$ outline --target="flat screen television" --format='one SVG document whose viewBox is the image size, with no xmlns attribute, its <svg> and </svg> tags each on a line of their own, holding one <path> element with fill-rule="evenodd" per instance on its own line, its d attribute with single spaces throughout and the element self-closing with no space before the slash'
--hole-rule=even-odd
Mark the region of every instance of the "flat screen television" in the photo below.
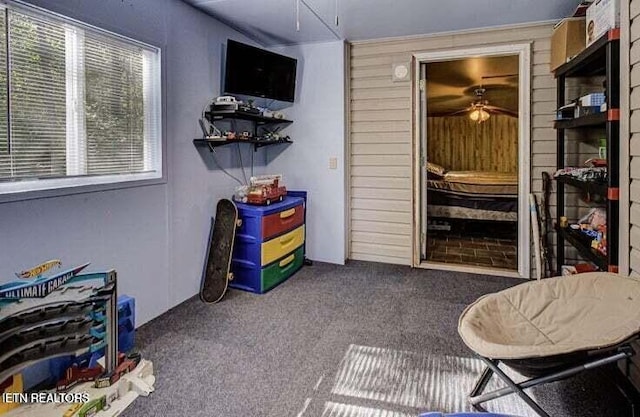
<svg viewBox="0 0 640 417">
<path fill-rule="evenodd" d="M 224 90 L 225 94 L 234 94 L 268 98 L 281 101 L 294 102 L 295 92 L 297 60 L 295 59 L 231 40 L 227 41 Z"/>
</svg>

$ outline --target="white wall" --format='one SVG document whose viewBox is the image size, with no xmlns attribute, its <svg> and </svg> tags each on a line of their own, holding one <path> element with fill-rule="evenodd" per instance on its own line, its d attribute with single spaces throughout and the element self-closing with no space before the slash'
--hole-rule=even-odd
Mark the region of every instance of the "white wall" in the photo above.
<svg viewBox="0 0 640 417">
<path fill-rule="evenodd" d="M 143 324 L 197 293 L 199 289 L 210 222 L 217 200 L 232 195 L 236 183 L 221 172 L 213 162 L 208 150 L 194 147 L 191 140 L 200 135 L 197 120 L 205 103 L 219 93 L 222 55 L 227 38 L 253 43 L 242 35 L 179 0 L 127 0 L 111 1 L 89 0 L 31 0 L 34 4 L 112 31 L 161 47 L 163 55 L 163 90 L 167 177 L 166 184 L 73 195 L 0 204 L 0 282 L 12 280 L 15 272 L 49 259 L 60 258 L 68 266 L 90 261 L 92 270 L 111 268 L 118 270 L 120 292 L 136 297 L 137 325 Z M 338 42 L 291 48 L 281 51 L 299 58 L 298 100 L 288 113 L 296 122 L 287 130 L 295 141 L 293 145 L 262 148 L 256 154 L 245 144 L 243 148 L 243 160 L 247 166 L 253 153 L 256 163 L 255 173 L 284 172 L 290 189 L 309 190 L 308 257 L 338 263 L 344 262 L 343 44 Z M 236 147 L 219 148 L 219 161 L 237 177 L 241 177 Z M 329 156 L 338 156 L 338 170 L 328 170 Z M 266 151 L 274 161 L 268 170 L 264 169 Z"/>
<path fill-rule="evenodd" d="M 286 186 L 292 190 L 306 190 L 308 194 L 307 217 L 307 257 L 313 260 L 343 264 L 345 259 L 345 200 L 344 159 L 345 153 L 344 128 L 344 42 L 317 43 L 276 48 L 278 52 L 298 59 L 298 74 L 295 103 L 284 111 L 287 117 L 295 122 L 284 131 L 295 141 L 286 147 L 269 147 L 267 153 L 268 173 L 284 173 Z M 337 170 L 329 169 L 329 160 L 332 156 L 337 158 Z"/>
<path fill-rule="evenodd" d="M 12 280 L 15 272 L 52 258 L 60 258 L 66 267 L 89 261 L 93 271 L 114 268 L 119 274 L 119 292 L 136 297 L 137 325 L 143 324 L 197 293 L 199 289 L 210 222 L 217 200 L 233 193 L 235 182 L 223 174 L 213 163 L 208 150 L 195 148 L 191 140 L 201 135 L 197 122 L 203 107 L 211 98 L 219 94 L 222 51 L 227 38 L 250 43 L 248 39 L 216 20 L 179 0 L 29 0 L 34 4 L 103 28 L 161 47 L 163 56 L 163 91 L 167 176 L 166 184 L 73 195 L 0 204 L 0 282 Z M 236 148 L 221 148 L 219 159 L 234 175 L 241 177 Z M 256 156 L 259 174 L 264 164 L 264 151 L 260 150 Z M 244 148 L 244 160 L 249 162 L 252 149 Z"/>
</svg>

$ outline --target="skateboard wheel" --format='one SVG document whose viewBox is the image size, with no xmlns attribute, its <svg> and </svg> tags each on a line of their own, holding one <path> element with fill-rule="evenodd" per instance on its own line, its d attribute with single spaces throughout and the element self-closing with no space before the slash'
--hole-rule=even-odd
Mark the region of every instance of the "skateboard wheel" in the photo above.
<svg viewBox="0 0 640 417">
<path fill-rule="evenodd" d="M 228 280 L 231 281 L 234 279 L 234 275 L 231 271 L 228 275 Z"/>
<path fill-rule="evenodd" d="M 242 225 L 242 219 L 237 219 L 236 223 L 236 227 L 241 227 Z"/>
<path fill-rule="evenodd" d="M 271 200 L 269 199 L 266 200 L 266 205 L 270 205 L 271 204 Z"/>
<path fill-rule="evenodd" d="M 279 201 L 282 202 L 284 198 L 282 195 L 279 197 Z"/>
</svg>

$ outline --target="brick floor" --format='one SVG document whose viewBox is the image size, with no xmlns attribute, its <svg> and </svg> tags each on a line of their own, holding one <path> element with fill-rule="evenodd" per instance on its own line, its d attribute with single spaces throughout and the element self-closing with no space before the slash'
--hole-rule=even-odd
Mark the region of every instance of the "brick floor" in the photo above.
<svg viewBox="0 0 640 417">
<path fill-rule="evenodd" d="M 430 231 L 427 246 L 427 261 L 488 267 L 512 270 L 517 270 L 517 239 L 476 236 L 464 236 L 447 232 Z"/>
</svg>

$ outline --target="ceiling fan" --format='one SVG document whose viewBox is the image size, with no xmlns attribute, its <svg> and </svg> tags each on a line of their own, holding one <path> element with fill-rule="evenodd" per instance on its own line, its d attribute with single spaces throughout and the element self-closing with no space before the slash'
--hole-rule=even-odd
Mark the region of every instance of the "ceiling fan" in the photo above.
<svg viewBox="0 0 640 417">
<path fill-rule="evenodd" d="M 474 90 L 474 95 L 475 97 L 472 103 L 466 108 L 449 114 L 451 116 L 468 113 L 470 119 L 475 122 L 482 123 L 489 119 L 492 114 L 502 114 L 514 117 L 518 117 L 518 113 L 512 110 L 496 106 L 492 106 L 484 97 L 487 91 L 481 84 L 479 87 Z M 482 77 L 483 80 L 487 78 L 503 77 L 512 76 L 508 75 L 506 76 Z"/>
</svg>

